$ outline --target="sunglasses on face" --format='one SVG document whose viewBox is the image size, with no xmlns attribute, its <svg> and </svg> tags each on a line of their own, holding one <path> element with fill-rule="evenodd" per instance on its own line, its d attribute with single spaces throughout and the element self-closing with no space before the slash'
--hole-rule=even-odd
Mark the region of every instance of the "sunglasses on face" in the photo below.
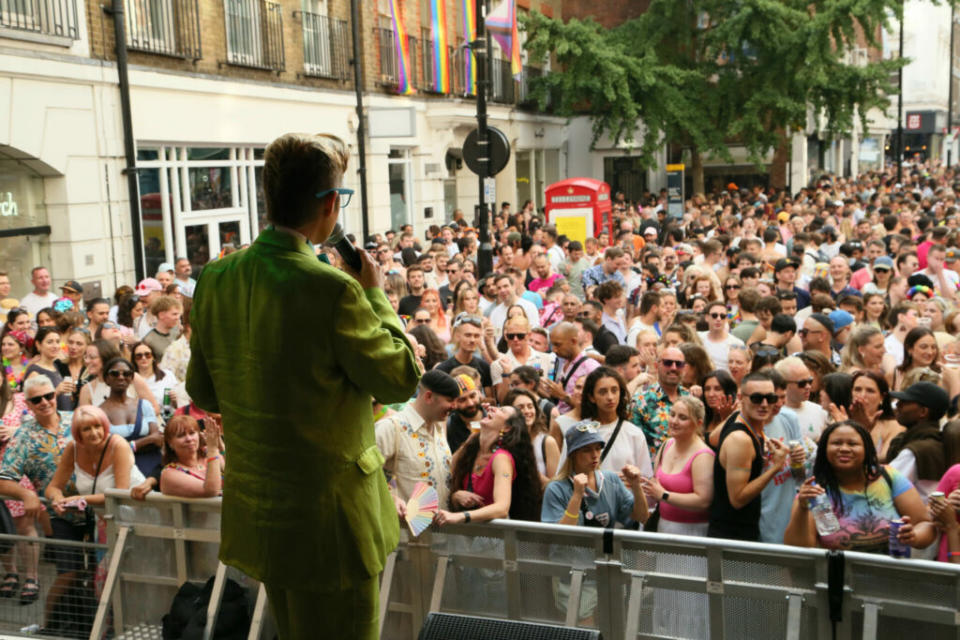
<svg viewBox="0 0 960 640">
<path fill-rule="evenodd" d="M 807 378 L 794 381 L 789 381 L 787 382 L 795 384 L 800 388 L 804 388 L 811 385 L 813 381 L 812 376 Z"/>
<path fill-rule="evenodd" d="M 725 287 L 728 290 L 738 290 L 741 288 L 740 285 L 734 284 L 730 284 Z"/>
<path fill-rule="evenodd" d="M 52 391 L 45 394 L 39 395 L 32 397 L 26 399 L 35 406 L 40 404 L 42 400 L 53 401 L 56 395 L 56 391 Z"/>
<path fill-rule="evenodd" d="M 710 317 L 714 319 L 722 319 L 726 318 L 726 313 L 714 312 L 709 314 Z"/>
<path fill-rule="evenodd" d="M 141 352 L 136 354 L 135 353 L 134 358 L 138 360 L 141 359 L 149 359 L 153 357 L 151 352 Z"/>
<path fill-rule="evenodd" d="M 506 333 L 505 336 L 507 340 L 522 340 L 526 337 L 527 333 Z"/>
<path fill-rule="evenodd" d="M 682 368 L 686 365 L 684 361 L 668 359 L 661 360 L 664 367 L 669 369 L 670 368 Z"/>
<path fill-rule="evenodd" d="M 821 333 L 821 330 L 802 328 L 797 332 L 801 337 L 805 337 L 809 334 L 814 334 Z"/>
<path fill-rule="evenodd" d="M 779 398 L 776 393 L 765 394 L 757 392 L 747 395 L 751 403 L 757 405 L 761 405 L 765 400 L 768 405 L 772 405 L 778 402 Z"/>
<path fill-rule="evenodd" d="M 128 379 L 132 379 L 134 375 L 133 371 L 127 370 L 111 370 L 107 372 L 107 376 L 114 377 L 123 377 Z"/>
</svg>

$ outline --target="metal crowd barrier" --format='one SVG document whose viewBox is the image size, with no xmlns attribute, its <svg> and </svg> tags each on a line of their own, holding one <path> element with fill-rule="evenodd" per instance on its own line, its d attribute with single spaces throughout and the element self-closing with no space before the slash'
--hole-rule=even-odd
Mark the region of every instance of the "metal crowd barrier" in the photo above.
<svg viewBox="0 0 960 640">
<path fill-rule="evenodd" d="M 414 639 L 427 613 L 433 611 L 599 629 L 604 638 L 774 639 L 830 638 L 835 626 L 836 639 L 960 638 L 960 567 L 943 563 L 892 558 L 852 552 L 834 555 L 822 550 L 704 538 L 497 520 L 489 525 L 457 525 L 405 540 L 389 560 L 381 585 L 381 638 Z"/>
<path fill-rule="evenodd" d="M 404 530 L 399 548 L 389 556 L 381 581 L 381 639 L 416 639 L 428 612 L 443 612 L 596 629 L 607 639 L 668 638 L 779 638 L 797 640 L 803 638 L 876 639 L 916 637 L 960 639 L 960 566 L 856 553 L 832 554 L 823 550 L 692 537 L 502 520 L 493 523 L 450 526 L 411 539 Z M 218 562 L 220 499 L 178 499 L 151 493 L 145 502 L 133 500 L 126 491 L 108 490 L 105 508 L 108 545 L 0 535 L 0 546 L 21 540 L 48 549 L 73 548 L 97 561 L 87 563 L 96 574 L 96 599 L 80 604 L 91 616 L 90 639 L 158 638 L 175 593 L 185 581 L 203 582 L 215 575 L 204 638 L 212 638 L 227 577 L 233 578 L 245 589 L 252 619 L 248 640 L 270 636 L 266 593 L 261 584 Z M 44 624 L 43 613 L 55 573 L 49 554 L 41 552 L 41 599 L 31 607 L 0 598 L 0 635 Z M 56 637 L 78 637 L 64 632 Z"/>
</svg>

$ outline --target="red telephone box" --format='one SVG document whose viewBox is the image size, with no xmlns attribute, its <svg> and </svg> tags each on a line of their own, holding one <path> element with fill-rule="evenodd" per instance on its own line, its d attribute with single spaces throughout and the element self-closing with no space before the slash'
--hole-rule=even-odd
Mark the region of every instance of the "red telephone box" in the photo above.
<svg viewBox="0 0 960 640">
<path fill-rule="evenodd" d="M 605 182 L 590 178 L 572 178 L 549 185 L 545 190 L 546 200 L 545 216 L 547 223 L 555 224 L 558 235 L 565 235 L 570 239 L 584 243 L 587 237 L 597 237 L 603 231 L 608 232 L 610 245 L 614 242 L 612 207 L 610 186 Z"/>
</svg>

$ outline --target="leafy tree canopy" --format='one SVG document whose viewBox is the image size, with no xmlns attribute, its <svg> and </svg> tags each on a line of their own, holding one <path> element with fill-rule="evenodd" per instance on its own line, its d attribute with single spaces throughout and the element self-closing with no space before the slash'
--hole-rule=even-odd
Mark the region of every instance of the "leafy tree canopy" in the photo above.
<svg viewBox="0 0 960 640">
<path fill-rule="evenodd" d="M 727 143 L 734 138 L 746 147 L 755 163 L 783 141 L 787 128 L 805 128 L 808 110 L 824 115 L 827 135 L 838 137 L 850 133 L 858 116 L 866 126 L 866 113 L 872 108 L 889 106 L 890 75 L 903 64 L 900 60 L 872 61 L 862 67 L 846 63 L 846 53 L 860 43 L 881 50 L 880 34 L 902 15 L 903 0 L 652 0 L 646 14 L 608 30 L 590 19 L 564 22 L 533 12 L 524 19 L 529 54 L 536 60 L 552 55 L 560 68 L 537 81 L 533 92 L 544 104 L 547 94 L 554 96 L 560 115 L 588 114 L 592 117 L 594 140 L 606 133 L 616 140 L 635 141 L 649 167 L 664 141 L 692 147 L 695 153 L 707 153 L 730 159 Z"/>
</svg>

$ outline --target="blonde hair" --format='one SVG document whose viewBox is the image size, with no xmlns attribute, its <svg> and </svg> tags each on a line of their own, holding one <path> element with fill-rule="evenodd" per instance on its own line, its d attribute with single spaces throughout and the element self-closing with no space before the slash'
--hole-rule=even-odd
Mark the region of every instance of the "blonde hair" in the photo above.
<svg viewBox="0 0 960 640">
<path fill-rule="evenodd" d="M 96 420 L 104 430 L 105 439 L 109 439 L 110 435 L 110 423 L 108 417 L 102 409 L 91 405 L 83 405 L 76 408 L 73 414 L 71 425 L 71 432 L 73 440 L 78 444 L 82 444 L 82 439 L 80 436 L 80 429 L 83 422 L 88 419 Z"/>
<path fill-rule="evenodd" d="M 702 401 L 698 398 L 694 396 L 680 396 L 673 405 L 675 407 L 678 405 L 684 405 L 687 409 L 691 418 L 698 427 L 698 434 L 702 436 L 704 429 L 705 407 Z"/>
<path fill-rule="evenodd" d="M 297 229 L 312 220 L 318 200 L 315 194 L 336 187 L 344 174 L 349 160 L 349 147 L 339 138 L 330 134 L 315 134 L 287 133 L 274 140 L 266 149 L 264 155 L 263 182 L 267 217 L 272 223 Z"/>
</svg>

